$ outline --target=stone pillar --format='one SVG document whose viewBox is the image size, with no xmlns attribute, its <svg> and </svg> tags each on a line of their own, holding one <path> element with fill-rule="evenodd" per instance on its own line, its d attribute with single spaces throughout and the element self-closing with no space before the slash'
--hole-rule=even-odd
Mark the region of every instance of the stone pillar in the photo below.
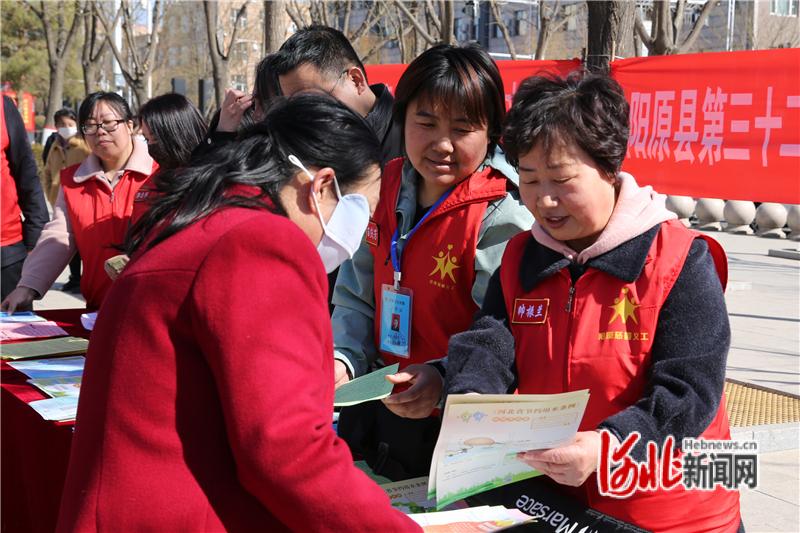
<svg viewBox="0 0 800 533">
<path fill-rule="evenodd" d="M 708 231 L 722 231 L 721 222 L 724 218 L 724 212 L 725 202 L 721 199 L 714 199 L 702 198 L 697 201 L 695 209 L 695 214 L 698 219 L 698 225 L 697 229 Z"/>
<path fill-rule="evenodd" d="M 724 218 L 727 223 L 726 231 L 735 234 L 753 234 L 753 230 L 750 226 L 756 215 L 755 203 L 748 201 L 739 201 L 731 200 L 726 202 L 723 213 Z"/>
<path fill-rule="evenodd" d="M 787 208 L 787 222 L 789 227 L 791 231 L 790 236 L 791 240 L 800 241 L 800 205 L 788 205 Z"/>
<path fill-rule="evenodd" d="M 695 208 L 695 201 L 693 198 L 686 196 L 667 196 L 666 203 L 666 208 L 676 214 L 678 218 L 686 227 L 690 227 L 689 219 L 693 213 Z"/>
<path fill-rule="evenodd" d="M 758 208 L 756 214 L 756 223 L 758 227 L 758 235 L 762 237 L 777 238 L 787 238 L 782 229 L 787 221 L 787 210 L 782 204 L 774 203 L 762 203 Z"/>
</svg>

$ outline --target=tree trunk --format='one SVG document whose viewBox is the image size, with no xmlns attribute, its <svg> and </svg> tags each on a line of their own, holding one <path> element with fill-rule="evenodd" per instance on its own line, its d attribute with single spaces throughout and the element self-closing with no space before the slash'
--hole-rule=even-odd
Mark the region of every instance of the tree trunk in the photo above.
<svg viewBox="0 0 800 533">
<path fill-rule="evenodd" d="M 206 20 L 206 25 L 210 56 L 212 64 L 212 73 L 215 89 L 215 97 L 216 107 L 220 109 L 224 96 L 224 91 L 228 84 L 228 72 L 227 63 L 222 56 L 217 35 L 218 19 L 218 6 L 216 1 L 205 0 L 203 4 Z"/>
<path fill-rule="evenodd" d="M 454 25 L 454 2 L 450 1 L 445 1 L 443 4 L 443 9 L 441 15 L 441 42 L 448 44 L 455 44 Z"/>
<path fill-rule="evenodd" d="M 50 68 L 49 91 L 45 111 L 45 125 L 54 125 L 54 113 L 61 108 L 63 104 L 63 95 L 64 79 L 66 63 L 63 59 L 54 63 L 51 61 Z"/>
<path fill-rule="evenodd" d="M 288 27 L 292 22 L 287 10 L 286 0 L 264 0 L 264 18 L 265 22 L 264 35 L 264 55 L 269 54 L 278 50 L 285 40 Z"/>
<path fill-rule="evenodd" d="M 635 3 L 623 0 L 588 1 L 588 44 L 586 66 L 591 71 L 608 73 L 611 59 L 617 57 L 628 57 L 632 55 L 633 41 L 632 34 L 634 25 Z"/>
</svg>

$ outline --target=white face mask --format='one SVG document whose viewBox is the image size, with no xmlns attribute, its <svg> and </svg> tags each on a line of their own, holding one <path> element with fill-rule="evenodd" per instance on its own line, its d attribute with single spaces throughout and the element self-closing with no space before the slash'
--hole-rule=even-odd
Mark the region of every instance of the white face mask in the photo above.
<svg viewBox="0 0 800 533">
<path fill-rule="evenodd" d="M 72 137 L 77 134 L 77 127 L 59 127 L 57 130 L 59 135 L 66 140 Z"/>
<path fill-rule="evenodd" d="M 360 245 L 363 236 L 369 222 L 370 210 L 367 198 L 360 194 L 350 194 L 342 196 L 335 176 L 334 184 L 339 201 L 326 225 L 322 217 L 318 202 L 312 190 L 312 195 L 323 230 L 323 236 L 317 248 L 327 273 L 331 273 L 345 261 L 351 258 Z M 313 183 L 314 177 L 294 155 L 289 155 L 288 160 L 307 174 Z"/>
</svg>

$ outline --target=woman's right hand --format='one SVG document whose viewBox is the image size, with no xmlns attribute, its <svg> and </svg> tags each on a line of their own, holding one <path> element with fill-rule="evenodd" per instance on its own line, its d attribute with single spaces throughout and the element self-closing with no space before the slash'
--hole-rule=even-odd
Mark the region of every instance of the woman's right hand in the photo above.
<svg viewBox="0 0 800 533">
<path fill-rule="evenodd" d="M 30 310 L 32 305 L 32 301 L 36 298 L 37 294 L 33 289 L 26 287 L 19 286 L 12 291 L 0 304 L 1 309 L 11 314 L 18 310 Z"/>
<path fill-rule="evenodd" d="M 235 132 L 238 128 L 244 113 L 252 104 L 252 95 L 248 95 L 241 91 L 233 89 L 227 89 L 220 110 L 220 114 L 217 131 L 224 132 Z"/>
</svg>

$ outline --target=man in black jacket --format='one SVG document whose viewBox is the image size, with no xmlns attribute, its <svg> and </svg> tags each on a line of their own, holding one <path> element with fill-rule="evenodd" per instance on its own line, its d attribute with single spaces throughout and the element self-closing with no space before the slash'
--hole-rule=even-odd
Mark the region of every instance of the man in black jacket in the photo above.
<svg viewBox="0 0 800 533">
<path fill-rule="evenodd" d="M 298 31 L 283 43 L 273 64 L 283 95 L 288 96 L 307 90 L 323 91 L 333 96 L 365 119 L 381 142 L 383 162 L 402 156 L 402 141 L 400 128 L 392 123 L 393 98 L 385 84 L 368 85 L 365 68 L 352 46 L 343 33 L 333 28 L 319 25 L 312 25 Z"/>
<path fill-rule="evenodd" d="M 12 100 L 4 95 L 3 100 L 2 127 L 2 187 L 2 244 L 0 254 L 2 300 L 16 287 L 20 277 L 23 264 L 29 250 L 33 249 L 44 225 L 50 220 L 36 166 L 22 118 Z M 21 224 L 21 240 L 14 237 L 19 234 L 19 224 Z M 20 211 L 24 220 L 18 220 Z"/>
</svg>

